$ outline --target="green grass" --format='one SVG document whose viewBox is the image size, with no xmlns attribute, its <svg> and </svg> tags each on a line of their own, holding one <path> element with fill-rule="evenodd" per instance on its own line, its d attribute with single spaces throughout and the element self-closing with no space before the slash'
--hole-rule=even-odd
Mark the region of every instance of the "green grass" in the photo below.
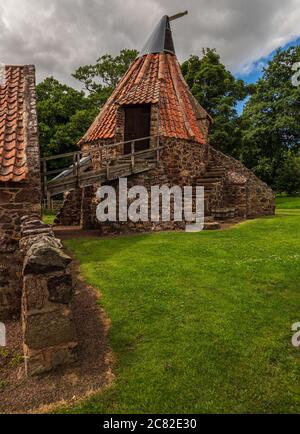
<svg viewBox="0 0 300 434">
<path fill-rule="evenodd" d="M 49 224 L 50 225 L 54 224 L 54 221 L 57 213 L 55 211 L 45 210 L 43 212 L 42 219 L 45 224 Z"/>
<path fill-rule="evenodd" d="M 300 209 L 300 197 L 280 196 L 276 198 L 276 202 L 277 208 L 282 209 Z"/>
<path fill-rule="evenodd" d="M 194 234 L 180 233 L 160 233 L 109 239 L 97 239 L 73 240 L 66 242 L 67 247 L 73 250 L 80 261 L 82 273 L 90 284 L 100 289 L 103 296 L 101 302 L 112 321 L 109 340 L 116 357 L 114 369 L 116 379 L 112 387 L 73 408 L 64 408 L 62 412 L 108 413 L 203 413 L 300 413 L 300 350 L 291 346 L 292 324 L 300 321 L 300 209 L 286 210 L 284 201 L 280 201 L 281 210 L 277 211 L 277 216 L 244 222 L 229 230 Z M 285 198 L 297 207 L 300 199 Z"/>
</svg>

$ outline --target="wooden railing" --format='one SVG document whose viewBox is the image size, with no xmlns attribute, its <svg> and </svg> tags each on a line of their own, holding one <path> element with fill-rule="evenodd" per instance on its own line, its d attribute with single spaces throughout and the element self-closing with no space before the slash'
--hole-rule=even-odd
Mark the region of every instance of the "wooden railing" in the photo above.
<svg viewBox="0 0 300 434">
<path fill-rule="evenodd" d="M 158 136 L 151 136 L 130 141 L 120 142 L 115 144 L 103 145 L 88 151 L 77 151 L 44 158 L 41 159 L 41 168 L 44 198 L 49 200 L 52 196 L 77 187 L 82 187 L 110 180 L 151 169 L 155 165 L 159 162 L 161 148 Z M 142 151 L 136 151 L 136 143 L 147 140 L 152 144 L 154 138 L 156 146 Z M 49 170 L 49 163 L 62 161 L 66 165 L 68 160 L 71 160 L 67 166 Z M 130 154 L 124 154 L 124 146 L 131 143 L 131 150 Z"/>
</svg>

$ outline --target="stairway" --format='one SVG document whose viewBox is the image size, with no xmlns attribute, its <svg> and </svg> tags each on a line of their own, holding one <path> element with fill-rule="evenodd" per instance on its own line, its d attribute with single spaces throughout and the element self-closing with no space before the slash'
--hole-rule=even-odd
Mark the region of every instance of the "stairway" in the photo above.
<svg viewBox="0 0 300 434">
<path fill-rule="evenodd" d="M 202 176 L 195 179 L 194 186 L 204 186 L 204 197 L 205 203 L 204 207 L 205 221 L 205 229 L 219 229 L 220 225 L 217 220 L 225 220 L 229 218 L 233 218 L 235 213 L 235 208 L 225 208 L 223 202 L 223 188 L 225 175 L 226 171 L 223 167 L 217 166 L 213 163 L 210 163 L 207 168 L 206 173 Z"/>
<path fill-rule="evenodd" d="M 211 213 L 212 200 L 214 196 L 216 196 L 218 188 L 221 190 L 225 173 L 225 169 L 218 167 L 212 166 L 208 166 L 206 172 L 203 176 L 196 178 L 194 185 L 197 186 L 204 186 L 205 212 L 205 216 L 210 217 Z"/>
<path fill-rule="evenodd" d="M 47 182 L 47 192 L 52 196 L 74 190 L 78 188 L 84 188 L 99 183 L 103 184 L 124 177 L 148 171 L 156 167 L 157 161 L 155 158 L 155 151 L 153 151 L 149 158 L 135 158 L 134 162 L 128 158 L 120 158 L 113 161 L 109 165 L 101 166 L 97 169 L 86 171 L 85 172 L 81 171 L 75 176 L 73 170 L 65 171 L 64 176 L 60 176 Z"/>
</svg>

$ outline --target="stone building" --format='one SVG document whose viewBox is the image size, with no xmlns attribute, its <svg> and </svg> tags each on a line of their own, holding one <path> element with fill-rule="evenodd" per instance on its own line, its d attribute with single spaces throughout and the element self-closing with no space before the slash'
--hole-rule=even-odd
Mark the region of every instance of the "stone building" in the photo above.
<svg viewBox="0 0 300 434">
<path fill-rule="evenodd" d="M 143 153 L 159 148 L 159 158 L 154 166 L 144 167 L 126 174 L 129 186 L 142 185 L 149 189 L 154 185 L 205 186 L 205 212 L 207 220 L 233 218 L 245 219 L 274 213 L 274 196 L 272 190 L 238 161 L 212 148 L 209 144 L 208 135 L 212 120 L 208 113 L 204 110 L 193 96 L 184 79 L 175 53 L 169 17 L 163 16 L 138 57 L 118 84 L 115 90 L 79 143 L 82 152 L 92 156 L 92 170 L 96 171 L 107 164 L 109 159 L 116 158 L 108 163 L 113 166 L 124 164 L 133 151 L 142 158 Z M 96 186 L 100 184 L 95 181 L 95 185 L 75 190 L 67 195 L 64 206 L 58 217 L 57 222 L 71 224 L 72 214 L 81 216 L 81 223 L 84 228 L 93 228 L 98 227 L 105 232 L 137 231 L 163 229 L 172 229 L 180 227 L 176 222 L 128 223 L 98 224 L 95 215 L 97 201 L 95 197 Z M 101 182 L 117 186 L 117 177 L 108 177 Z"/>
<path fill-rule="evenodd" d="M 0 318 L 20 311 L 21 291 L 21 259 L 18 249 L 18 244 L 21 234 L 21 217 L 27 214 L 41 215 L 40 170 L 39 147 L 38 137 L 35 88 L 35 68 L 31 66 L 5 66 L 0 69 Z"/>
<path fill-rule="evenodd" d="M 63 253 L 60 241 L 55 238 L 52 229 L 41 222 L 41 194 L 40 165 L 35 86 L 35 66 L 5 66 L 0 69 L 0 321 L 22 318 L 23 342 L 26 373 L 32 375 L 48 371 L 60 365 L 67 364 L 76 360 L 76 349 L 77 343 L 71 308 L 71 301 L 73 293 L 73 284 L 69 266 L 71 259 Z"/>
<path fill-rule="evenodd" d="M 37 119 L 35 85 L 35 66 L 5 66 L 0 76 L 0 239 L 18 240 L 20 236 L 20 219 L 24 214 L 41 214 L 41 208 L 40 164 Z"/>
</svg>

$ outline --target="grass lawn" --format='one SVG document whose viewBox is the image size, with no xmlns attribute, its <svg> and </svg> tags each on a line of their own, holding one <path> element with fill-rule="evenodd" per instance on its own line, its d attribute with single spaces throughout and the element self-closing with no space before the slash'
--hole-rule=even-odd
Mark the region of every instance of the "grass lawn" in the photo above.
<svg viewBox="0 0 300 434">
<path fill-rule="evenodd" d="M 43 213 L 42 219 L 45 224 L 53 224 L 56 216 L 57 212 L 48 210 L 44 210 Z"/>
<path fill-rule="evenodd" d="M 116 379 L 113 386 L 76 407 L 62 410 L 66 412 L 110 413 L 182 413 L 222 412 L 241 413 L 273 413 L 277 412 L 300 413 L 300 350 L 291 346 L 292 324 L 300 321 L 300 198 L 280 200 L 276 217 L 244 222 L 230 230 L 192 234 L 182 233 L 160 233 L 109 239 L 72 240 L 65 243 L 74 252 L 81 263 L 81 270 L 87 281 L 100 290 L 103 296 L 101 302 L 112 321 L 110 343 L 116 357 L 115 373 Z"/>
<path fill-rule="evenodd" d="M 280 196 L 276 198 L 276 203 L 278 208 L 283 209 L 300 209 L 300 198 L 298 197 Z"/>
</svg>

